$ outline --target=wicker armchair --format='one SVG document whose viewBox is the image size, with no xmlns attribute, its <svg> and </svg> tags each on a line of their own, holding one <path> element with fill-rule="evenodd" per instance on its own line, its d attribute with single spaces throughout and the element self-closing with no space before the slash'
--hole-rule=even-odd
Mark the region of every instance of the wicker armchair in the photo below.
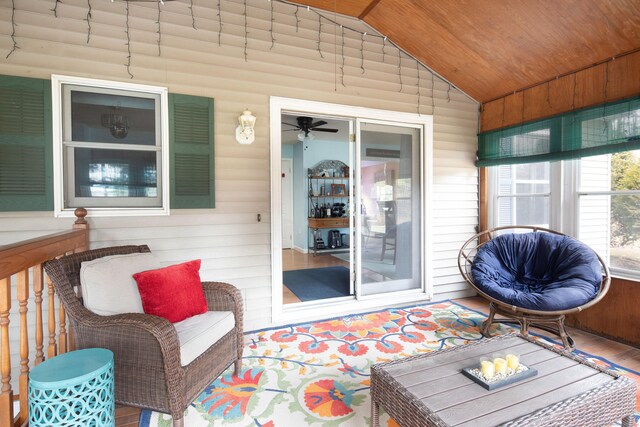
<svg viewBox="0 0 640 427">
<path fill-rule="evenodd" d="M 146 408 L 169 414 L 173 417 L 173 427 L 184 426 L 184 411 L 208 384 L 235 362 L 234 373 L 238 374 L 240 370 L 243 345 L 243 306 L 239 290 L 229 284 L 216 282 L 202 282 L 209 311 L 233 311 L 235 318 L 235 327 L 203 353 L 185 367 L 180 364 L 180 347 L 176 330 L 168 320 L 155 316 L 137 313 L 102 316 L 95 314 L 84 307 L 81 299 L 76 296 L 76 290 L 80 285 L 80 267 L 82 262 L 110 255 L 151 252 L 146 245 L 113 247 L 93 250 L 66 256 L 46 263 L 44 268 L 51 279 L 67 313 L 77 349 L 97 347 L 110 349 L 114 353 L 115 371 L 115 402 L 125 405 Z"/>
<path fill-rule="evenodd" d="M 472 271 L 479 251 L 497 236 L 502 235 L 525 233 L 544 233 L 567 238 L 566 242 L 573 242 L 590 250 L 583 244 L 561 233 L 541 227 L 523 226 L 503 226 L 478 233 L 464 243 L 458 254 L 458 263 L 459 269 L 465 281 L 481 296 L 490 301 L 490 312 L 487 319 L 482 323 L 481 332 L 485 337 L 489 337 L 489 328 L 493 322 L 516 322 L 520 324 L 522 334 L 527 335 L 529 326 L 534 326 L 553 333 L 559 335 L 566 350 L 572 350 L 575 346 L 574 341 L 567 332 L 564 323 L 565 315 L 580 312 L 601 301 L 608 291 L 610 284 L 610 273 L 608 267 L 599 255 L 593 251 L 602 273 L 602 280 L 598 279 L 599 287 L 594 297 L 589 300 L 579 304 L 570 305 L 559 309 L 534 309 L 525 307 L 512 302 L 503 301 L 500 297 L 490 295 L 486 288 L 481 288 L 474 278 Z M 553 261 L 547 258 L 548 263 L 545 273 L 553 276 L 553 272 L 549 270 Z M 515 276 L 521 276 L 526 273 L 520 268 Z M 558 277 L 551 277 L 551 283 L 560 281 Z M 532 253 L 520 254 L 524 258 L 529 258 Z M 521 294 L 532 293 L 532 291 L 526 291 L 526 285 Z M 503 316 L 503 319 L 495 319 L 495 314 Z M 538 295 L 544 294 L 545 290 L 537 291 Z M 503 244 L 502 249 L 505 253 L 508 249 Z M 537 249 L 533 247 L 533 251 L 537 253 Z M 543 282 L 542 278 L 535 278 Z M 552 296 L 557 298 L 557 294 Z"/>
</svg>

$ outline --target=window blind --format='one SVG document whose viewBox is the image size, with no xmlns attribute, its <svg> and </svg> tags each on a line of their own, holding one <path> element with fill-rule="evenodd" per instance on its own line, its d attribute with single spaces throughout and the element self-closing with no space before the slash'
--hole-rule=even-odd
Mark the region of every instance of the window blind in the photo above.
<svg viewBox="0 0 640 427">
<path fill-rule="evenodd" d="M 480 134 L 478 142 L 478 158 L 476 165 L 480 167 L 499 165 L 528 163 L 574 159 L 584 157 L 640 149 L 640 97 L 580 110 L 529 123 Z"/>
</svg>

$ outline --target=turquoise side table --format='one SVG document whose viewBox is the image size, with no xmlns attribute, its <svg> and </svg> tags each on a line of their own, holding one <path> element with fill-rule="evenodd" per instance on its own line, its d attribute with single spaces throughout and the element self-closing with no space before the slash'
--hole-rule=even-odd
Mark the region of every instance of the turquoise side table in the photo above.
<svg viewBox="0 0 640 427">
<path fill-rule="evenodd" d="M 29 426 L 51 427 L 56 426 L 87 426 L 98 427 L 115 426 L 113 353 L 109 350 L 96 348 L 75 351 L 63 354 L 45 361 L 31 370 L 29 378 Z"/>
</svg>

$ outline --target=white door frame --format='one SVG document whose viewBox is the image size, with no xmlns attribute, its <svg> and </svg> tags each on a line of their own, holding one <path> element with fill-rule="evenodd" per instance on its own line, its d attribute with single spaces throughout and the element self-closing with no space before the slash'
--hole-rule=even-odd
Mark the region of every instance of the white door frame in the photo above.
<svg viewBox="0 0 640 427">
<path fill-rule="evenodd" d="M 287 177 L 289 184 L 287 190 L 290 196 L 288 201 L 290 202 L 288 207 L 291 217 L 290 226 L 291 234 L 290 238 L 291 240 L 291 244 L 288 249 L 294 249 L 293 234 L 293 229 L 294 231 L 293 225 L 294 221 L 293 220 L 294 215 L 293 190 L 293 173 L 292 175 L 293 167 L 293 159 L 287 158 L 282 158 L 280 163 L 288 163 L 289 172 L 285 172 L 288 174 Z M 282 183 L 282 177 L 281 179 L 281 185 Z"/>
<path fill-rule="evenodd" d="M 280 97 L 270 97 L 271 206 L 271 233 L 272 323 L 277 324 L 309 320 L 365 311 L 394 304 L 413 303 L 430 300 L 433 294 L 432 251 L 431 245 L 433 161 L 433 116 L 383 110 Z M 422 161 L 423 213 L 423 241 L 424 247 L 422 289 L 411 290 L 385 294 L 379 294 L 363 297 L 359 300 L 352 299 L 336 301 L 326 300 L 305 302 L 288 305 L 286 309 L 283 304 L 282 245 L 281 237 L 282 229 L 281 206 L 281 116 L 283 112 L 337 117 L 347 120 L 353 120 L 360 118 L 402 123 L 418 124 L 422 126 L 422 138 L 423 156 Z"/>
<path fill-rule="evenodd" d="M 417 130 L 422 134 L 424 130 L 419 124 L 411 124 L 392 122 L 385 120 L 375 120 L 367 118 L 358 118 L 356 121 L 356 132 L 359 137 L 362 131 L 362 124 L 373 124 L 391 126 L 402 129 L 410 129 Z M 355 252 L 356 253 L 355 260 L 357 270 L 355 286 L 358 300 L 363 298 L 362 292 L 362 274 L 357 274 L 362 272 L 362 246 L 359 244 Z M 359 209 L 354 212 L 354 220 L 358 227 L 356 231 L 356 241 L 361 243 L 362 237 L 360 227 L 364 223 L 362 219 L 362 213 Z M 425 215 L 425 202 L 419 206 L 419 213 L 415 223 L 417 223 L 419 230 L 424 230 L 425 225 L 424 221 Z M 367 283 L 367 287 L 369 291 L 368 295 L 373 295 L 371 289 L 384 289 L 389 287 L 390 281 L 384 281 L 375 283 Z M 356 148 L 356 157 L 354 168 L 361 168 L 361 158 L 362 154 L 361 141 L 358 141 Z M 417 253 L 420 260 L 424 260 L 426 255 L 425 246 L 424 241 L 420 241 L 418 250 L 411 253 Z M 354 170 L 353 175 L 358 189 L 362 188 L 362 177 L 361 170 Z M 422 184 L 424 181 L 425 165 L 420 161 L 420 165 L 418 181 Z M 358 191 L 351 206 L 360 206 L 362 199 L 362 192 Z M 427 276 L 425 269 L 425 263 L 421 261 L 421 265 L 418 274 L 420 280 Z M 420 190 L 418 196 L 422 202 L 427 195 L 424 186 L 420 184 Z M 424 157 L 422 139 L 418 143 L 418 155 Z M 411 281 L 415 276 L 415 268 L 410 279 L 401 279 L 406 283 L 411 283 L 410 287 L 414 287 Z M 382 291 L 379 292 L 373 291 L 378 294 L 382 294 Z M 412 223 L 414 218 L 412 214 Z"/>
</svg>

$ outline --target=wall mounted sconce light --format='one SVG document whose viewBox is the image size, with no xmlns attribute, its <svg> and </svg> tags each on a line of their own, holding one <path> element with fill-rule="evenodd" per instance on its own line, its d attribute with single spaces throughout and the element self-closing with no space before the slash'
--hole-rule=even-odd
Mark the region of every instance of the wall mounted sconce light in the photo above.
<svg viewBox="0 0 640 427">
<path fill-rule="evenodd" d="M 236 139 L 238 143 L 243 144 L 250 144 L 254 142 L 255 138 L 254 125 L 255 127 L 256 117 L 248 110 L 246 110 L 238 117 L 239 125 L 236 129 Z"/>
</svg>

